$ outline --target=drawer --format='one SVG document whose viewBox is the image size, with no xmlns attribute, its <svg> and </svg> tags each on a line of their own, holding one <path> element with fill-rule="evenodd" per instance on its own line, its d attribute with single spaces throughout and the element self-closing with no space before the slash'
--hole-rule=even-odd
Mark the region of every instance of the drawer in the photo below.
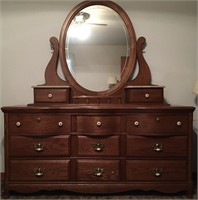
<svg viewBox="0 0 198 200">
<path fill-rule="evenodd" d="M 100 137 L 93 137 L 83 136 L 79 136 L 77 137 L 78 143 L 78 155 L 81 156 L 118 156 L 120 153 L 120 137 L 118 136 Z"/>
<path fill-rule="evenodd" d="M 126 102 L 129 103 L 134 103 L 136 102 L 141 103 L 139 102 L 145 103 L 149 102 L 158 103 L 162 103 L 163 101 L 163 87 L 159 87 L 147 88 L 143 87 L 139 88 L 140 87 L 135 87 L 133 88 L 126 88 Z"/>
<path fill-rule="evenodd" d="M 166 158 L 170 157 L 171 158 L 177 158 L 175 157 L 182 158 L 187 157 L 187 136 L 182 136 L 162 137 L 153 137 L 133 136 L 127 136 L 127 156 L 129 156 L 139 158 L 159 158 L 161 157 Z"/>
<path fill-rule="evenodd" d="M 188 132 L 189 124 L 188 119 L 188 115 L 180 114 L 182 115 L 170 114 L 137 114 L 135 115 L 127 116 L 126 123 L 126 129 L 128 133 L 149 135 L 154 134 L 169 134 L 182 135 L 186 135 Z"/>
<path fill-rule="evenodd" d="M 8 123 L 9 132 L 13 134 L 55 134 L 69 132 L 70 128 L 70 119 L 68 115 L 55 113 L 53 114 L 42 114 L 37 113 L 39 114 L 14 114 L 9 116 Z"/>
<path fill-rule="evenodd" d="M 52 156 L 56 156 L 61 157 L 70 155 L 69 154 L 69 144 L 70 144 L 69 140 L 69 136 L 65 135 L 60 135 L 62 136 L 50 136 L 44 137 L 34 138 L 23 136 L 11 136 L 10 138 L 9 145 L 10 149 L 9 149 L 11 158 L 12 157 L 37 157 Z"/>
<path fill-rule="evenodd" d="M 136 160 L 129 160 L 127 161 L 126 162 L 126 176 L 128 181 L 185 181 L 187 178 L 187 161 L 181 160 L 150 160 L 146 161 Z"/>
<path fill-rule="evenodd" d="M 77 160 L 77 179 L 80 181 L 99 181 L 97 182 L 104 181 L 116 181 L 120 180 L 120 161 L 118 160 Z"/>
<path fill-rule="evenodd" d="M 69 89 L 63 88 L 34 88 L 34 102 L 37 103 L 68 103 L 69 101 Z"/>
<path fill-rule="evenodd" d="M 120 132 L 121 122 L 121 117 L 119 116 L 77 116 L 77 132 L 86 133 L 109 133 Z"/>
<path fill-rule="evenodd" d="M 11 160 L 10 163 L 10 167 L 9 176 L 11 181 L 39 181 L 37 182 L 46 181 L 64 181 L 69 180 L 69 160 Z"/>
</svg>

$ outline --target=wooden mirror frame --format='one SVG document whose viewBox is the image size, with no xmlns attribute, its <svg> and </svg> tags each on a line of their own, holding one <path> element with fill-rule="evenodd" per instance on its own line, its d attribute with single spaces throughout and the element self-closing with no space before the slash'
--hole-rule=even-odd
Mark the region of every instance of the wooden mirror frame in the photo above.
<svg viewBox="0 0 198 200">
<path fill-rule="evenodd" d="M 59 51 L 60 61 L 63 73 L 66 79 L 69 83 L 69 85 L 80 93 L 84 95 L 105 96 L 111 95 L 119 91 L 131 77 L 131 75 L 134 69 L 136 60 L 136 38 L 134 29 L 131 21 L 127 14 L 120 6 L 115 3 L 111 1 L 83 1 L 73 8 L 68 15 L 65 20 L 62 27 L 59 40 Z M 120 81 L 116 85 L 109 89 L 104 91 L 91 91 L 79 85 L 70 72 L 68 65 L 66 61 L 65 47 L 66 39 L 66 35 L 70 25 L 75 16 L 83 9 L 89 6 L 93 6 L 94 5 L 102 5 L 112 9 L 120 16 L 125 24 L 128 31 L 130 42 L 129 40 L 130 55 L 127 64 L 122 73 L 122 77 Z"/>
</svg>

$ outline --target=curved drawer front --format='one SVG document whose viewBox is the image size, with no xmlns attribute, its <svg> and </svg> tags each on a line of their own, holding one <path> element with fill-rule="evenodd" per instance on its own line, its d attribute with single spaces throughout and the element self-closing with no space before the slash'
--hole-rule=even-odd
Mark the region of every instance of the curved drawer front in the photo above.
<svg viewBox="0 0 198 200">
<path fill-rule="evenodd" d="M 126 162 L 126 176 L 128 181 L 185 181 L 187 178 L 187 161 L 181 160 L 153 160 L 144 161 L 138 160 L 130 160 Z"/>
<path fill-rule="evenodd" d="M 126 126 L 127 132 L 131 133 L 144 134 L 166 134 L 185 135 L 188 133 L 189 124 L 188 121 L 188 115 L 177 115 L 157 114 L 137 114 L 135 115 L 127 116 Z"/>
<path fill-rule="evenodd" d="M 176 157 L 187 157 L 187 136 L 181 136 L 161 137 L 153 137 L 133 136 L 127 136 L 127 156 L 135 157 L 148 158 L 152 157 L 157 158 L 164 158 L 171 157 L 169 158 Z"/>
<path fill-rule="evenodd" d="M 99 181 L 97 182 L 104 181 L 116 181 L 120 180 L 120 161 L 118 160 L 77 160 L 77 179 L 80 181 Z"/>
<path fill-rule="evenodd" d="M 69 160 L 11 160 L 10 163 L 10 180 L 13 181 L 39 181 L 37 182 L 46 181 L 62 181 L 69 180 Z"/>
<path fill-rule="evenodd" d="M 77 132 L 86 133 L 109 133 L 120 132 L 121 126 L 121 117 L 119 116 L 77 116 Z"/>
<path fill-rule="evenodd" d="M 69 154 L 69 136 L 65 135 L 60 135 L 62 136 L 50 136 L 46 137 L 34 138 L 22 136 L 11 136 L 10 139 L 10 156 L 13 157 L 24 157 L 22 156 L 29 157 L 35 157 L 52 156 L 56 156 L 61 157 L 70 155 Z"/>
<path fill-rule="evenodd" d="M 13 134 L 54 134 L 58 133 L 69 132 L 70 128 L 70 123 L 69 116 L 67 115 L 53 113 L 55 114 L 24 114 L 10 115 L 9 118 L 9 131 Z"/>
<path fill-rule="evenodd" d="M 118 156 L 120 153 L 120 136 L 116 136 L 102 137 L 94 137 L 82 136 L 78 136 L 78 155 L 81 156 Z"/>
</svg>

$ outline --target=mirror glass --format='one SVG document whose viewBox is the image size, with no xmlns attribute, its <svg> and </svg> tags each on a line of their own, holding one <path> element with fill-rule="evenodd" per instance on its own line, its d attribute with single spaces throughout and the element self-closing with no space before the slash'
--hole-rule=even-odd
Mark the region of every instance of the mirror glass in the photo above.
<svg viewBox="0 0 198 200">
<path fill-rule="evenodd" d="M 69 26 L 68 30 L 66 34 L 65 47 L 65 56 L 67 64 L 71 74 L 78 84 L 87 89 L 93 91 L 103 91 L 107 90 L 118 83 L 121 79 L 122 75 L 122 70 L 125 66 L 127 62 L 128 58 L 130 54 L 130 43 L 128 31 L 126 26 L 121 17 L 112 9 L 106 6 L 100 5 L 93 5 L 85 8 L 79 11 L 72 20 Z"/>
</svg>

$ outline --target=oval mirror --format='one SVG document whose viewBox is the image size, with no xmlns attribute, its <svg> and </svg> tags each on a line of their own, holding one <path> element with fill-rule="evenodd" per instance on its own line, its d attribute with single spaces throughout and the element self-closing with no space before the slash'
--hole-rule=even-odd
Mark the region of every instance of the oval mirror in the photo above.
<svg viewBox="0 0 198 200">
<path fill-rule="evenodd" d="M 100 94 L 116 92 L 129 78 L 134 67 L 136 52 L 135 50 L 136 42 L 134 30 L 131 22 L 124 10 L 116 4 L 110 1 L 96 1 L 90 2 L 85 1 L 78 5 L 70 12 L 63 25 L 60 37 L 60 59 L 63 72 L 66 78 L 73 87 L 84 94 Z"/>
</svg>

